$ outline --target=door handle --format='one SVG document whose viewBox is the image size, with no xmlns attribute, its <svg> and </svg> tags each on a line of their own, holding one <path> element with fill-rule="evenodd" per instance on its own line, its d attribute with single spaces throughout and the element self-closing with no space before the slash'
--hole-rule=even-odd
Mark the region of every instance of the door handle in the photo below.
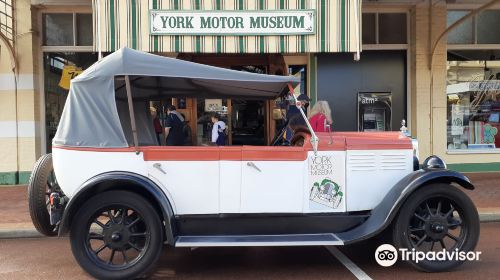
<svg viewBox="0 0 500 280">
<path fill-rule="evenodd" d="M 251 167 L 257 170 L 257 171 L 262 172 L 260 168 L 259 168 L 252 162 L 247 162 L 247 166 Z"/>
<path fill-rule="evenodd" d="M 168 174 L 163 169 L 161 165 L 161 163 L 155 163 L 154 162 L 153 167 L 157 169 L 164 174 Z"/>
</svg>

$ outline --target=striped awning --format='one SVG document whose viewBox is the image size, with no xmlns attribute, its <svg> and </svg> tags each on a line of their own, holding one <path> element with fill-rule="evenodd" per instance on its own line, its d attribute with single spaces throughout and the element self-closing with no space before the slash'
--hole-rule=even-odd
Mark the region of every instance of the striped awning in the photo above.
<svg viewBox="0 0 500 280">
<path fill-rule="evenodd" d="M 127 47 L 148 52 L 227 53 L 291 53 L 344 52 L 357 52 L 361 47 L 360 31 L 361 27 L 361 0 L 191 0 L 93 0 L 94 28 L 94 49 L 109 52 L 117 50 L 123 47 Z M 300 35 L 221 36 L 177 35 L 150 35 L 149 26 L 149 13 L 151 9 L 176 11 L 181 10 L 203 10 L 207 11 L 230 10 L 244 11 L 261 10 L 288 10 L 311 9 L 316 11 L 316 34 Z"/>
</svg>

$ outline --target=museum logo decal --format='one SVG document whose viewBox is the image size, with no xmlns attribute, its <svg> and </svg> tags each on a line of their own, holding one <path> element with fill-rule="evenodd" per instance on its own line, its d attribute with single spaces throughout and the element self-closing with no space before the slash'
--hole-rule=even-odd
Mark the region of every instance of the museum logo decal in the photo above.
<svg viewBox="0 0 500 280">
<path fill-rule="evenodd" d="M 337 209 L 341 204 L 344 194 L 342 187 L 332 179 L 334 171 L 333 156 L 331 155 L 310 156 L 309 165 L 309 174 L 312 181 L 312 185 L 309 198 L 311 202 L 315 202 L 333 209 Z"/>
</svg>

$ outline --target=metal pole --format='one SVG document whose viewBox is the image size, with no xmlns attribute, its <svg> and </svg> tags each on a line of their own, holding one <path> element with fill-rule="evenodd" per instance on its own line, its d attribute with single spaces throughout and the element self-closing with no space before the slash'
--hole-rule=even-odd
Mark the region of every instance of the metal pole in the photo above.
<svg viewBox="0 0 500 280">
<path fill-rule="evenodd" d="M 137 155 L 139 153 L 138 144 L 137 127 L 136 129 L 135 115 L 131 91 L 130 80 L 128 75 L 126 75 L 125 78 L 126 90 L 128 102 L 129 111 L 131 122 L 131 126 L 133 137 L 134 144 Z"/>
<path fill-rule="evenodd" d="M 359 16 L 361 9 L 359 8 L 360 4 L 357 0 L 354 1 L 355 17 L 355 34 L 357 41 L 356 47 L 356 51 L 354 56 L 354 60 L 357 61 L 361 60 L 360 59 L 360 48 L 361 40 L 360 35 Z"/>
</svg>

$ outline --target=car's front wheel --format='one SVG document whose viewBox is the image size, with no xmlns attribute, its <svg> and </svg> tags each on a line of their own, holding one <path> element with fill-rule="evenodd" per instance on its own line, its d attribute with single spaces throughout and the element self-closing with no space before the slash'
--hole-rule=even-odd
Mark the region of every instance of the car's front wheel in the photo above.
<svg viewBox="0 0 500 280">
<path fill-rule="evenodd" d="M 419 269 L 430 272 L 446 271 L 460 265 L 464 261 L 454 255 L 459 252 L 469 252 L 474 250 L 478 241 L 480 229 L 478 213 L 470 198 L 458 188 L 446 184 L 436 183 L 421 188 L 413 193 L 403 205 L 394 224 L 393 237 L 396 247 L 409 250 L 406 252 L 421 252 L 432 259 L 417 260 L 409 255 L 408 261 L 414 266 Z M 440 256 L 446 256 L 446 259 L 440 259 Z M 436 253 L 445 251 L 440 255 Z"/>
<path fill-rule="evenodd" d="M 97 195 L 88 200 L 80 209 L 73 219 L 70 236 L 73 255 L 84 270 L 97 279 L 132 279 L 148 273 L 155 265 L 161 254 L 163 241 L 162 226 L 160 219 L 156 211 L 146 199 L 134 193 L 123 191 L 109 191 Z"/>
</svg>

